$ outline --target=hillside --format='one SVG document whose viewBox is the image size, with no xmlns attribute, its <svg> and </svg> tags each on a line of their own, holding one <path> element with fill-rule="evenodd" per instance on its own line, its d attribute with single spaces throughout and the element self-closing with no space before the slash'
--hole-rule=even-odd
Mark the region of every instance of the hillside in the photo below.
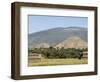
<svg viewBox="0 0 100 82">
<path fill-rule="evenodd" d="M 36 48 L 49 48 L 50 46 L 46 43 L 41 43 L 34 46 Z"/>
<path fill-rule="evenodd" d="M 39 45 L 45 43 L 46 43 L 46 45 L 50 46 L 54 46 L 58 45 L 64 41 L 66 41 L 67 40 L 67 44 L 66 44 L 67 46 L 68 42 L 71 42 L 68 40 L 66 39 L 70 39 L 70 37 L 75 37 L 73 36 L 80 38 L 81 40 L 79 41 L 82 41 L 81 45 L 83 43 L 84 45 L 85 43 L 88 44 L 87 38 L 88 34 L 87 36 L 88 32 L 87 34 L 87 28 L 77 27 L 58 27 L 56 28 L 50 29 L 38 32 L 34 33 L 28 35 L 28 40 L 29 44 L 28 42 L 29 48 L 32 48 L 38 46 L 39 43 Z M 72 47 L 72 44 L 71 45 Z"/>
</svg>

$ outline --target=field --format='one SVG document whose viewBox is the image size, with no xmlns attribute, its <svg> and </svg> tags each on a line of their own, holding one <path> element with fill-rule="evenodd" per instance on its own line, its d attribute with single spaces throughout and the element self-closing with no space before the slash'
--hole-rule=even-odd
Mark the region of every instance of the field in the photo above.
<svg viewBox="0 0 100 82">
<path fill-rule="evenodd" d="M 47 66 L 60 65 L 70 65 L 83 64 L 87 64 L 88 63 L 87 58 L 78 59 L 76 58 L 67 58 L 65 59 L 34 59 L 36 60 L 30 59 L 28 61 L 28 66 Z"/>
</svg>

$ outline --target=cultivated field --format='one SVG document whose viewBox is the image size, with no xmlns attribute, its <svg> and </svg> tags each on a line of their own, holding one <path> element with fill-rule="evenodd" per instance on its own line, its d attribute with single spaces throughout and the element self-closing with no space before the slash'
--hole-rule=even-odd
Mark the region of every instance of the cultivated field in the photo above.
<svg viewBox="0 0 100 82">
<path fill-rule="evenodd" d="M 87 58 L 78 59 L 72 58 L 69 59 L 69 58 L 65 59 L 34 59 L 36 60 L 32 59 L 28 59 L 28 66 L 47 66 L 60 65 L 70 65 L 83 64 L 87 64 L 88 63 Z"/>
</svg>

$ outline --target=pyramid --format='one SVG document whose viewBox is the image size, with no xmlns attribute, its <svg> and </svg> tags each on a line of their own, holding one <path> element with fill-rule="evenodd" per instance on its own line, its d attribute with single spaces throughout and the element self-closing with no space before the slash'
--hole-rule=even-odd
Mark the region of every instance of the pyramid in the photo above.
<svg viewBox="0 0 100 82">
<path fill-rule="evenodd" d="M 76 36 L 71 36 L 73 37 L 70 37 L 62 42 L 56 45 L 55 48 L 59 47 L 60 48 L 64 47 L 65 48 L 87 48 L 87 43 L 83 40 L 80 38 Z"/>
</svg>

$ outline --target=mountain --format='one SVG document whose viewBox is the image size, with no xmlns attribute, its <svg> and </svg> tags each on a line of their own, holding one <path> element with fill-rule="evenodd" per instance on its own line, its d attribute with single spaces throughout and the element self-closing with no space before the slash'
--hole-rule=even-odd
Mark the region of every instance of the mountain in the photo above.
<svg viewBox="0 0 100 82">
<path fill-rule="evenodd" d="M 28 42 L 29 48 L 37 47 L 35 46 L 42 43 L 45 43 L 50 46 L 55 46 L 60 43 L 66 40 L 70 37 L 71 37 L 75 36 L 80 38 L 81 39 L 85 42 L 88 43 L 87 39 L 88 35 L 88 33 L 87 28 L 77 27 L 59 27 L 51 29 L 50 29 L 38 32 L 29 34 L 28 37 Z"/>
<path fill-rule="evenodd" d="M 55 48 L 59 47 L 60 48 L 64 47 L 65 48 L 87 48 L 87 43 L 80 38 L 76 36 L 72 36 L 74 37 L 70 37 L 62 42 L 56 45 Z"/>
</svg>

